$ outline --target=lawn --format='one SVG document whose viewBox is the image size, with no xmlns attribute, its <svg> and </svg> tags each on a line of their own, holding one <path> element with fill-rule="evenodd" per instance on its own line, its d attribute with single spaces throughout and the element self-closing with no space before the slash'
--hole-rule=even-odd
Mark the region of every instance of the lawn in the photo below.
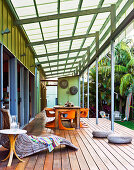
<svg viewBox="0 0 134 170">
<path fill-rule="evenodd" d="M 117 123 L 124 126 L 129 128 L 133 130 L 134 130 L 134 120 L 130 121 L 120 121 L 122 122 L 116 121 L 116 123 Z"/>
</svg>

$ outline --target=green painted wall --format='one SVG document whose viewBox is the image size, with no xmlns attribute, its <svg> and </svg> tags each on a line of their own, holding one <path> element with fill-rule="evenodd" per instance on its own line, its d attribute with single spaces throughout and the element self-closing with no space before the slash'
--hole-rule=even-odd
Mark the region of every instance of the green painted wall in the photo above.
<svg viewBox="0 0 134 170">
<path fill-rule="evenodd" d="M 69 88 L 72 86 L 76 86 L 78 89 L 79 83 L 79 77 L 77 76 L 73 77 L 59 78 L 58 81 L 58 104 L 60 105 L 64 105 L 67 101 L 71 102 L 76 106 L 80 105 L 79 104 L 79 99 L 78 101 L 79 97 L 79 93 L 78 91 L 76 95 L 73 95 L 69 94 Z M 65 79 L 68 81 L 68 87 L 66 89 L 62 89 L 59 85 L 59 82 L 64 79 Z"/>
<path fill-rule="evenodd" d="M 35 67 L 33 67 L 35 64 L 34 54 L 33 54 L 32 50 L 28 47 L 26 45 L 28 42 L 26 36 L 22 30 L 18 27 L 13 24 L 15 20 L 11 12 L 7 6 L 6 2 L 4 0 L 0 0 L 0 42 L 4 44 L 14 55 L 20 62 L 22 62 L 34 75 Z M 1 32 L 5 30 L 7 27 L 10 31 L 10 33 L 2 35 Z M 26 56 L 22 56 L 25 52 Z"/>
</svg>

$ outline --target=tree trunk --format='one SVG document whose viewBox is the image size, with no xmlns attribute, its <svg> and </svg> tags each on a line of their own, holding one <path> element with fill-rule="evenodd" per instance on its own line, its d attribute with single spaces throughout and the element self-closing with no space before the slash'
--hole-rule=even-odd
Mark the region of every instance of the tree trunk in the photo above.
<svg viewBox="0 0 134 170">
<path fill-rule="evenodd" d="M 119 110 L 122 115 L 122 97 L 120 97 Z"/>
</svg>

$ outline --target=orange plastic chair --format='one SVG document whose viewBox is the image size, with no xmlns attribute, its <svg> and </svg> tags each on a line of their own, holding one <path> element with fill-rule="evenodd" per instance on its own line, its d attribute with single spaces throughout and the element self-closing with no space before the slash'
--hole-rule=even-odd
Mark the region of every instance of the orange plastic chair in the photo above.
<svg viewBox="0 0 134 170">
<path fill-rule="evenodd" d="M 81 108 L 80 111 L 80 117 L 86 118 L 88 115 L 88 113 L 89 109 L 87 108 Z"/>
<path fill-rule="evenodd" d="M 45 108 L 46 116 L 49 117 L 55 117 L 55 110 L 52 108 Z M 54 128 L 55 126 L 55 120 L 51 121 L 50 121 L 46 123 L 45 127 L 47 127 Z M 51 113 L 52 112 L 54 113 Z"/>
<path fill-rule="evenodd" d="M 75 130 L 75 128 L 68 128 L 64 126 L 63 127 L 61 115 L 63 114 L 67 114 L 66 118 L 65 116 L 64 119 L 68 119 L 71 120 L 71 125 L 72 123 L 72 122 L 75 117 L 75 110 L 68 110 L 70 111 L 60 112 L 59 115 L 59 129 L 68 130 Z"/>
<path fill-rule="evenodd" d="M 80 111 L 80 117 L 85 118 L 89 115 L 88 114 L 89 109 L 87 108 L 81 108 Z M 81 122 L 80 121 L 80 126 L 81 128 L 85 128 L 89 126 L 85 123 Z"/>
<path fill-rule="evenodd" d="M 45 108 L 47 118 L 48 117 L 55 117 L 55 110 L 52 108 Z M 51 113 L 52 112 L 54 113 Z"/>
</svg>

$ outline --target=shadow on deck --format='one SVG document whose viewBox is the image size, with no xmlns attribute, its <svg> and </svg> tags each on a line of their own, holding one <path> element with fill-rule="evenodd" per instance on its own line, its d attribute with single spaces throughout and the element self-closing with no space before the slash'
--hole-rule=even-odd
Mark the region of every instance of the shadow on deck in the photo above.
<svg viewBox="0 0 134 170">
<path fill-rule="evenodd" d="M 69 140 L 80 149 L 78 151 L 74 151 L 62 146 L 57 147 L 55 150 L 50 153 L 48 151 L 44 151 L 22 159 L 26 162 L 20 162 L 14 157 L 11 167 L 6 168 L 8 161 L 2 162 L 0 161 L 0 170 L 10 169 L 23 170 L 23 169 L 28 170 L 42 170 L 44 169 L 49 170 L 65 169 L 69 170 L 70 169 L 77 170 L 81 169 L 86 170 L 91 169 L 96 170 L 94 169 L 99 169 L 103 170 L 108 169 L 121 169 L 119 170 L 128 169 L 134 169 L 134 139 L 131 144 L 123 144 L 121 145 L 109 144 L 106 139 L 92 139 L 92 131 L 96 129 L 101 129 L 110 130 L 110 125 L 111 125 L 109 120 L 100 118 L 99 121 L 99 125 L 96 125 L 96 121 L 94 118 L 90 119 L 84 118 L 81 120 L 87 123 L 89 127 L 73 131 L 55 130 L 45 128 L 45 119 L 44 112 L 39 113 L 34 120 L 28 124 L 25 128 L 28 132 L 28 134 L 37 135 L 37 136 L 47 134 L 55 134 L 64 137 Z M 115 132 L 120 133 L 128 134 L 134 138 L 134 131 L 115 123 Z M 8 153 L 8 151 L 2 147 L 0 149 L 0 160 L 5 158 Z"/>
</svg>

